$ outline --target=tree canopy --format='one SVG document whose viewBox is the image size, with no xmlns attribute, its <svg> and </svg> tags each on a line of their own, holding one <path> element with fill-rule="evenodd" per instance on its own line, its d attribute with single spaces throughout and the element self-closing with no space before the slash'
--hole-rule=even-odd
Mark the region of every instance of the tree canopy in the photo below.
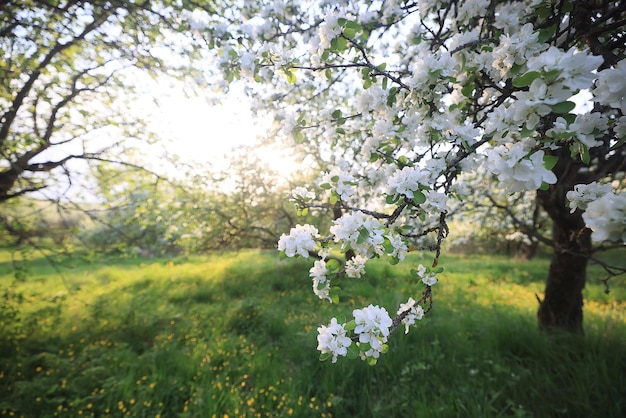
<svg viewBox="0 0 626 418">
<path fill-rule="evenodd" d="M 197 53 L 180 33 L 188 28 L 180 24 L 180 7 L 173 9 L 174 1 L 71 1 L 9 1 L 0 6 L 0 77 L 2 81 L 0 89 L 0 201 L 42 190 L 50 185 L 69 184 L 77 181 L 72 174 L 77 168 L 71 161 L 133 163 L 127 154 L 132 145 L 129 139 L 147 143 L 154 139 L 142 121 L 129 114 L 128 109 L 138 73 L 148 74 L 154 77 L 193 75 L 192 59 Z"/>
<path fill-rule="evenodd" d="M 302 2 L 248 3 L 227 16 L 197 14 L 192 22 L 210 46 L 217 46 L 226 82 L 245 78 L 255 99 L 274 108 L 281 115 L 283 131 L 328 161 L 331 167 L 311 190 L 297 189 L 293 195 L 301 208 L 339 204 L 346 212 L 323 234 L 311 225 L 298 225 L 280 239 L 279 248 L 289 256 L 319 253 L 322 259 L 310 270 L 317 296 L 335 302 L 340 294 L 334 280 L 342 276 L 358 277 L 371 257 L 386 257 L 397 264 L 412 247 L 434 250 L 433 264 L 414 269 L 415 279 L 426 287 L 401 306 L 393 320 L 385 309 L 374 305 L 353 311 L 354 320 L 320 326 L 319 349 L 326 358 L 357 354 L 373 363 L 384 348 L 390 331 L 403 323 L 410 325 L 430 310 L 442 245 L 449 232 L 448 220 L 478 198 L 487 197 L 490 205 L 502 208 L 523 233 L 553 248 L 553 259 L 538 312 L 540 327 L 582 332 L 582 293 L 587 263 L 605 248 L 623 247 L 626 236 L 626 195 L 623 188 L 626 165 L 626 5 L 621 1 L 469 1 Z M 527 193 L 551 221 L 551 230 L 540 230 L 530 217 L 516 217 L 515 203 Z M 357 252 L 343 267 L 326 258 L 332 248 Z M 608 274 L 624 274 L 624 267 L 605 265 Z"/>
</svg>

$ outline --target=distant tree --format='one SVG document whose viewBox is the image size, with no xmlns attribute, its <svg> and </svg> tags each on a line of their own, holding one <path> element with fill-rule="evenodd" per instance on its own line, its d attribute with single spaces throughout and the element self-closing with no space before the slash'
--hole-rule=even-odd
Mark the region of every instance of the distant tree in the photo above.
<svg viewBox="0 0 626 418">
<path fill-rule="evenodd" d="M 192 63 L 198 53 L 189 39 L 189 26 L 180 23 L 181 6 L 175 1 L 70 0 L 66 1 L 10 1 L 0 4 L 0 167 L 0 202 L 55 186 L 54 197 L 63 194 L 70 185 L 76 187 L 79 182 L 77 175 L 88 171 L 84 166 L 104 162 L 114 162 L 122 164 L 138 164 L 129 157 L 129 149 L 138 144 L 149 144 L 156 139 L 143 123 L 129 112 L 138 74 L 155 78 L 172 76 L 193 78 L 195 73 Z"/>
<path fill-rule="evenodd" d="M 85 211 L 91 219 L 91 226 L 81 231 L 79 236 L 90 250 L 111 251 L 143 255 L 159 255 L 179 253 L 200 253 L 214 250 L 252 248 L 275 248 L 278 238 L 287 231 L 297 218 L 296 208 L 286 200 L 293 185 L 257 155 L 257 148 L 244 146 L 233 149 L 223 160 L 228 163 L 222 168 L 195 166 L 177 181 L 154 182 L 150 174 L 136 169 L 119 170 L 119 168 L 100 165 L 94 176 L 97 181 L 101 201 L 91 205 L 91 209 Z M 307 222 L 328 226 L 327 216 L 313 211 L 306 218 Z"/>
</svg>

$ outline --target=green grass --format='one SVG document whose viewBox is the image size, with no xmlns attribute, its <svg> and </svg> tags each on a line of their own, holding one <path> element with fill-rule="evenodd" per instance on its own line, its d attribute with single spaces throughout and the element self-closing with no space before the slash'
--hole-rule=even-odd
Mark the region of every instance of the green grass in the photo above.
<svg viewBox="0 0 626 418">
<path fill-rule="evenodd" d="M 390 339 L 390 349 L 373 368 L 358 360 L 340 359 L 336 365 L 318 362 L 315 328 L 336 315 L 350 316 L 352 309 L 374 302 L 392 311 L 416 289 L 406 273 L 419 262 L 429 263 L 429 256 L 412 255 L 409 262 L 393 267 L 380 260 L 369 265 L 366 279 L 343 281 L 343 302 L 334 306 L 318 300 L 312 293 L 308 272 L 310 260 L 280 260 L 274 252 L 249 251 L 167 259 L 146 260 L 109 258 L 90 263 L 77 257 L 61 260 L 65 267 L 63 279 L 42 259 L 31 259 L 25 280 L 14 283 L 8 251 L 0 251 L 0 282 L 5 293 L 0 309 L 0 416 L 49 417 L 53 416 L 136 417 L 457 417 L 626 417 L 626 291 L 621 280 L 613 281 L 610 295 L 603 292 L 600 269 L 592 268 L 586 292 L 585 319 L 586 336 L 544 335 L 537 331 L 535 314 L 549 260 L 543 258 L 525 262 L 490 256 L 444 256 L 441 263 L 446 269 L 435 288 L 435 308 L 407 335 L 397 331 Z"/>
</svg>

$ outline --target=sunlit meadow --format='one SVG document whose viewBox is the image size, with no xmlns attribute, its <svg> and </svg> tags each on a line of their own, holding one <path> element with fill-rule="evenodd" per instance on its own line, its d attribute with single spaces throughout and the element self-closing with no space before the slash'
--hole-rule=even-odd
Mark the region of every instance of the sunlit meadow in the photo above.
<svg viewBox="0 0 626 418">
<path fill-rule="evenodd" d="M 0 416 L 47 417 L 368 417 L 499 417 L 620 417 L 626 415 L 626 294 L 623 279 L 611 281 L 611 293 L 604 293 L 601 270 L 594 266 L 586 291 L 585 318 L 586 336 L 542 335 L 536 329 L 537 294 L 541 294 L 548 257 L 526 262 L 498 256 L 447 256 L 441 263 L 446 268 L 435 288 L 435 308 L 406 336 L 401 329 L 390 338 L 390 349 L 373 368 L 358 360 L 339 359 L 338 364 L 319 363 L 316 347 L 317 326 L 336 315 L 350 316 L 352 310 L 374 301 L 391 311 L 418 287 L 407 278 L 411 262 L 396 267 L 379 260 L 368 266 L 367 278 L 342 281 L 342 302 L 333 306 L 317 299 L 311 291 L 308 270 L 313 262 L 306 260 L 281 260 L 274 252 L 248 251 L 168 259 L 105 258 L 96 262 L 76 255 L 60 260 L 62 275 L 32 253 L 22 279 L 16 281 L 9 248 L 0 252 L 0 277 L 4 294 L 0 308 Z M 428 254 L 413 254 L 413 264 L 430 260 Z"/>
</svg>

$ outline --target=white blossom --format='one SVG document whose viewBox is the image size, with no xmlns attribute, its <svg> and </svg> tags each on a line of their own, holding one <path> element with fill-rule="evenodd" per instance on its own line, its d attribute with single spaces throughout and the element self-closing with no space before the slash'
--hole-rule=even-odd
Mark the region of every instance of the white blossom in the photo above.
<svg viewBox="0 0 626 418">
<path fill-rule="evenodd" d="M 321 299 L 326 300 L 332 303 L 332 300 L 330 296 L 330 281 L 327 276 L 328 270 L 327 272 L 326 262 L 323 260 L 316 260 L 314 266 L 309 270 L 313 283 L 313 290 L 316 295 Z"/>
<path fill-rule="evenodd" d="M 413 298 L 409 298 L 408 303 L 401 303 L 396 315 L 401 315 L 408 311 L 408 312 L 401 321 L 405 326 L 405 334 L 409 333 L 409 327 L 415 324 L 416 320 L 420 320 L 423 318 L 424 312 L 423 308 L 419 305 L 418 306 L 416 302 Z"/>
<path fill-rule="evenodd" d="M 437 283 L 437 279 L 434 273 L 433 272 L 429 272 L 427 268 L 421 264 L 418 267 L 417 271 L 417 275 L 425 285 L 429 286 L 433 286 Z"/>
<path fill-rule="evenodd" d="M 355 256 L 346 262 L 345 271 L 346 275 L 351 278 L 360 278 L 365 272 L 365 265 L 369 258 L 359 255 L 355 255 Z"/>
<path fill-rule="evenodd" d="M 532 23 L 527 23 L 512 35 L 506 34 L 501 35 L 499 43 L 494 49 L 492 53 L 492 68 L 490 73 L 497 81 L 508 78 L 510 71 L 515 64 L 519 65 L 525 64 L 528 59 L 547 47 L 546 45 L 538 43 L 538 33 L 534 31 Z"/>
<path fill-rule="evenodd" d="M 318 344 L 317 349 L 323 354 L 327 353 L 332 354 L 332 361 L 334 364 L 337 360 L 338 356 L 347 356 L 347 348 L 352 344 L 352 340 L 346 336 L 346 331 L 344 328 L 345 324 L 339 324 L 336 318 L 332 318 L 330 323 L 326 326 L 323 325 L 317 328 L 318 334 L 318 338 L 317 336 Z"/>
<path fill-rule="evenodd" d="M 387 311 L 383 308 L 371 304 L 363 309 L 354 309 L 353 314 L 356 325 L 354 332 L 358 335 L 359 343 L 368 343 L 371 348 L 364 353 L 362 353 L 362 357 L 369 357 L 378 358 L 383 349 L 383 345 L 387 340 L 392 321 Z"/>
<path fill-rule="evenodd" d="M 626 113 L 626 59 L 622 59 L 614 68 L 605 69 L 598 73 L 598 79 L 596 83 L 596 87 L 592 92 L 598 102 L 621 110 L 624 113 Z"/>
<path fill-rule="evenodd" d="M 607 193 L 592 201 L 587 204 L 587 208 L 583 214 L 583 218 L 586 224 L 592 231 L 592 239 L 597 242 L 608 241 L 626 242 L 626 193 L 617 194 L 611 193 Z"/>
<path fill-rule="evenodd" d="M 334 235 L 334 241 L 342 243 L 342 249 L 351 248 L 357 253 L 369 258 L 375 254 L 382 254 L 383 250 L 382 245 L 384 241 L 384 225 L 376 219 L 367 216 L 358 211 L 345 214 L 334 222 L 329 231 Z"/>
<path fill-rule="evenodd" d="M 306 201 L 308 201 L 313 200 L 316 196 L 314 192 L 308 190 L 307 188 L 303 187 L 295 187 L 297 188 L 293 189 L 291 193 L 294 198 L 299 199 Z"/>
<path fill-rule="evenodd" d="M 408 251 L 408 247 L 406 243 L 398 233 L 394 231 L 390 231 L 386 236 L 390 243 L 393 248 L 393 252 L 388 252 L 389 257 L 394 257 L 401 261 L 404 260 Z"/>
<path fill-rule="evenodd" d="M 398 170 L 388 179 L 389 195 L 403 195 L 411 199 L 414 197 L 414 193 L 420 189 L 420 185 L 426 185 L 429 179 L 428 173 L 417 167 L 406 166 Z"/>
<path fill-rule="evenodd" d="M 602 145 L 602 141 L 595 140 L 598 133 L 605 132 L 608 127 L 608 121 L 607 117 L 598 112 L 594 112 L 592 113 L 588 113 L 577 115 L 576 120 L 569 126 L 569 130 L 573 132 L 578 140 L 586 146 L 590 148 Z"/>
<path fill-rule="evenodd" d="M 304 225 L 297 225 L 293 228 L 291 228 L 289 235 L 283 234 L 281 236 L 278 243 L 278 251 L 284 251 L 288 257 L 292 257 L 296 255 L 300 255 L 306 258 L 309 256 L 309 251 L 313 251 L 317 246 L 315 239 L 319 237 L 319 233 L 316 227 L 306 224 Z"/>
<path fill-rule="evenodd" d="M 330 172 L 326 173 L 322 176 L 320 180 L 320 184 L 328 184 L 332 186 L 332 190 L 340 197 L 342 201 L 348 201 L 350 197 L 354 195 L 356 182 L 354 177 L 350 174 L 343 171 L 337 172 Z"/>
<path fill-rule="evenodd" d="M 566 197 L 569 202 L 572 214 L 577 209 L 586 210 L 587 206 L 589 203 L 598 199 L 602 196 L 606 194 L 612 193 L 612 188 L 610 184 L 602 184 L 596 182 L 588 184 L 579 184 L 575 185 L 573 190 L 567 192 Z"/>
<path fill-rule="evenodd" d="M 510 192 L 516 192 L 526 190 L 536 190 L 542 185 L 542 181 L 548 184 L 554 184 L 557 179 L 555 175 L 552 171 L 546 169 L 543 161 L 544 153 L 542 150 L 535 152 L 529 156 L 523 143 L 516 143 L 508 146 L 499 146 L 486 151 L 487 159 L 487 166 L 489 171 L 496 175 L 502 186 Z"/>
<path fill-rule="evenodd" d="M 556 70 L 560 71 L 558 76 L 552 76 L 573 92 L 582 89 L 586 89 L 591 87 L 594 77 L 593 72 L 604 62 L 602 57 L 590 55 L 587 50 L 581 51 L 574 47 L 570 48 L 567 52 L 553 46 L 536 56 L 529 58 L 527 65 L 528 69 L 532 71 L 549 72 Z"/>
<path fill-rule="evenodd" d="M 202 31 L 207 28 L 210 20 L 210 17 L 207 12 L 201 9 L 194 9 L 191 13 L 187 12 L 184 17 L 188 19 L 190 27 L 192 31 Z"/>
</svg>

